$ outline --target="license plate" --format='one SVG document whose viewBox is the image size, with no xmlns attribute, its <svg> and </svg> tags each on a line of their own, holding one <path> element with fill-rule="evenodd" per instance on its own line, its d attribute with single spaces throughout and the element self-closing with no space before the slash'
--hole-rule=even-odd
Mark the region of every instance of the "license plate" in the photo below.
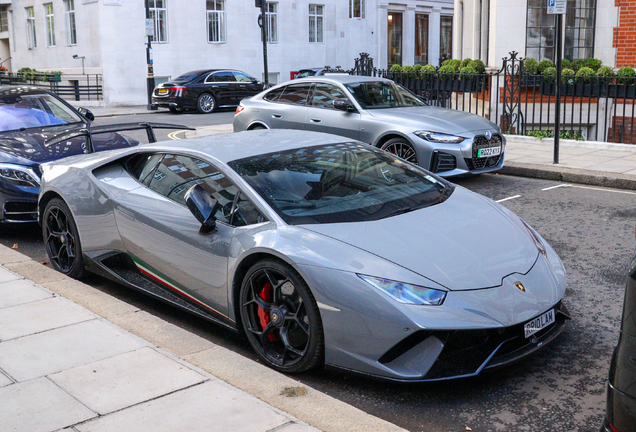
<svg viewBox="0 0 636 432">
<path fill-rule="evenodd" d="M 496 156 L 500 154 L 501 152 L 501 147 L 488 147 L 490 148 L 486 148 L 478 149 L 477 156 L 479 158 L 483 158 L 487 157 Z"/>
<path fill-rule="evenodd" d="M 157 92 L 157 94 L 166 94 L 170 91 L 167 89 L 158 89 Z"/>
<path fill-rule="evenodd" d="M 555 322 L 555 310 L 553 309 L 549 311 L 532 320 L 524 325 L 524 330 L 526 339 L 546 327 Z"/>
</svg>

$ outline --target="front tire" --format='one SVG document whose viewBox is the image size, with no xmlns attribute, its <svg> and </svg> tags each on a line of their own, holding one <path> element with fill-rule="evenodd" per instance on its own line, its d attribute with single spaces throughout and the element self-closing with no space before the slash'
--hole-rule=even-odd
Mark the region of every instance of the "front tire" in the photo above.
<svg viewBox="0 0 636 432">
<path fill-rule="evenodd" d="M 47 203 L 43 212 L 42 225 L 43 238 L 48 256 L 52 266 L 56 270 L 72 278 L 79 279 L 85 274 L 81 245 L 77 228 L 71 212 L 68 206 L 62 199 L 55 198 Z"/>
<path fill-rule="evenodd" d="M 322 324 L 317 304 L 306 283 L 291 267 L 272 259 L 265 259 L 253 265 L 247 273 L 242 283 L 240 294 L 240 313 L 244 330 L 251 345 L 268 366 L 285 373 L 299 373 L 317 366 L 323 362 L 324 350 L 324 338 Z"/>
<path fill-rule="evenodd" d="M 392 138 L 385 142 L 381 147 L 381 149 L 411 163 L 418 165 L 417 155 L 413 147 L 406 139 L 402 138 Z"/>
<path fill-rule="evenodd" d="M 213 112 L 216 108 L 216 101 L 213 95 L 207 93 L 203 93 L 198 97 L 197 102 L 197 111 L 200 113 L 205 114 Z"/>
</svg>

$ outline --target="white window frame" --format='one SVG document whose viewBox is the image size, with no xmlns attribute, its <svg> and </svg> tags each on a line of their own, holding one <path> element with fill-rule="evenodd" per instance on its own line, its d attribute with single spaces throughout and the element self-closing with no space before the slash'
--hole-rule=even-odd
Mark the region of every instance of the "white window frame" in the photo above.
<svg viewBox="0 0 636 432">
<path fill-rule="evenodd" d="M 278 43 L 278 2 L 267 2 L 266 12 L 267 30 L 267 43 Z"/>
<path fill-rule="evenodd" d="M 315 4 L 309 4 L 309 43 L 324 43 L 324 13 L 325 5 Z M 313 23 L 313 34 L 312 31 L 312 21 Z M 320 13 L 318 13 L 319 7 L 320 9 Z M 312 11 L 312 6 L 313 8 L 313 14 Z"/>
<path fill-rule="evenodd" d="M 366 0 L 349 0 L 349 18 L 352 19 L 365 19 Z M 360 12 L 360 16 L 354 16 L 355 6 L 358 5 L 359 7 Z"/>
<path fill-rule="evenodd" d="M 150 16 L 154 21 L 154 35 L 152 38 L 152 43 L 168 43 L 168 29 L 167 6 L 167 1 L 169 0 L 149 0 L 149 6 Z M 164 38 L 162 41 L 159 37 L 160 25 L 162 15 L 165 26 L 165 31 Z M 157 2 L 163 1 L 164 7 L 157 7 Z"/>
<path fill-rule="evenodd" d="M 67 39 L 67 46 L 73 46 L 77 45 L 77 39 L 76 26 L 74 0 L 64 0 L 65 8 L 65 20 Z"/>
<path fill-rule="evenodd" d="M 56 47 L 55 27 L 54 12 L 53 4 L 54 3 L 51 2 L 43 4 L 45 12 L 45 28 L 47 37 L 46 42 L 47 40 L 47 47 Z"/>
<path fill-rule="evenodd" d="M 208 43 L 227 43 L 226 36 L 226 23 L 225 0 L 206 0 L 206 9 L 207 31 Z M 214 3 L 213 9 L 208 8 L 209 3 Z M 215 27 L 213 32 L 210 31 L 212 25 Z M 217 33 L 215 38 L 213 33 Z"/>
<path fill-rule="evenodd" d="M 34 7 L 30 6 L 25 8 L 26 14 L 26 25 L 27 49 L 33 49 L 37 48 L 37 42 L 35 20 L 34 11 Z"/>
</svg>

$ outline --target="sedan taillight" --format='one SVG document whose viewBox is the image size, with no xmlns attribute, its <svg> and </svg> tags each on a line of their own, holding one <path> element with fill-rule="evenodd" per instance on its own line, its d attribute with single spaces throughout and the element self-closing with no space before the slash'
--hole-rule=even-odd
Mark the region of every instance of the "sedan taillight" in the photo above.
<svg viewBox="0 0 636 432">
<path fill-rule="evenodd" d="M 245 107 L 241 105 L 239 105 L 236 110 L 235 114 L 239 114 L 241 112 L 245 109 Z"/>
<path fill-rule="evenodd" d="M 179 97 L 181 96 L 183 91 L 187 89 L 187 87 L 183 86 L 179 86 L 175 87 L 171 87 L 167 89 L 172 92 L 171 96 L 169 97 Z"/>
</svg>

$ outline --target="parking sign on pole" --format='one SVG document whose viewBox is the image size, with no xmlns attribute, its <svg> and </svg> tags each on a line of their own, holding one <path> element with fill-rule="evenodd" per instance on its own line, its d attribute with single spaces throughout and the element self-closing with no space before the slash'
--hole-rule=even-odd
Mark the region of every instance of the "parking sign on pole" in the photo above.
<svg viewBox="0 0 636 432">
<path fill-rule="evenodd" d="M 556 27 L 556 67 L 557 71 L 556 78 L 556 90 L 555 113 L 554 146 L 554 164 L 558 164 L 559 162 L 560 119 L 561 80 L 562 64 L 562 17 L 566 12 L 567 0 L 547 0 L 547 14 L 555 15 Z"/>
</svg>

